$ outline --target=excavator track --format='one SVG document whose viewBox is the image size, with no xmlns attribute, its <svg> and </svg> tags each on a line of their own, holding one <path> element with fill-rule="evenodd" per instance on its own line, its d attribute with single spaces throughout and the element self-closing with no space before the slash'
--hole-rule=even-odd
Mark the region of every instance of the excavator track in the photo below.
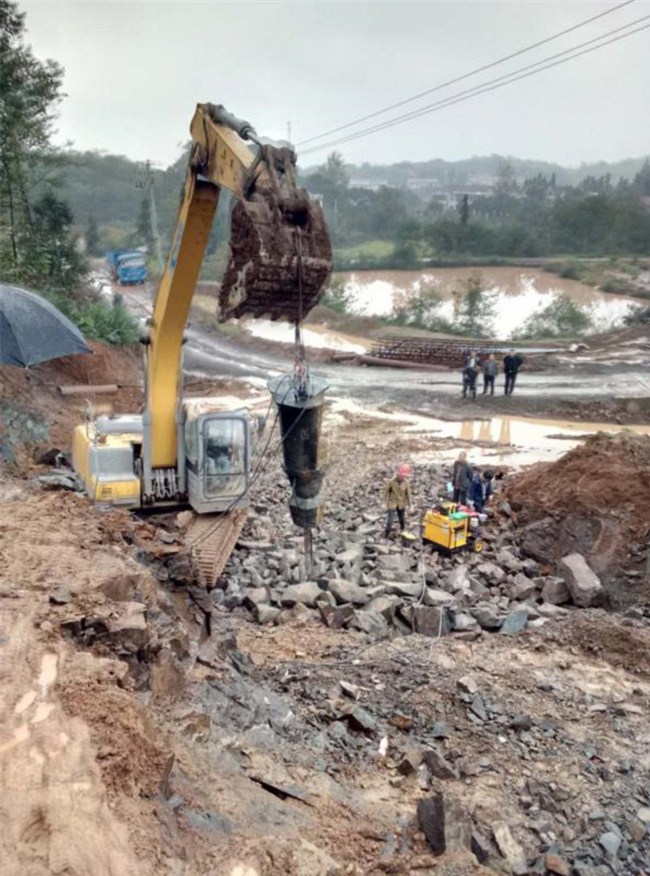
<svg viewBox="0 0 650 876">
<path fill-rule="evenodd" d="M 186 543 L 190 546 L 192 558 L 198 573 L 200 584 L 207 589 L 213 589 L 222 573 L 240 535 L 247 517 L 247 509 L 239 508 L 228 513 L 217 515 L 196 515 L 186 532 Z"/>
</svg>

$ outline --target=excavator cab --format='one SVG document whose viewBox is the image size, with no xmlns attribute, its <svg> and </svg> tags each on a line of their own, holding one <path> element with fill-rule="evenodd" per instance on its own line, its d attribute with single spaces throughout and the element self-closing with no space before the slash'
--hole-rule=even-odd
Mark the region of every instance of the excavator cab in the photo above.
<svg viewBox="0 0 650 876">
<path fill-rule="evenodd" d="M 183 432 L 184 440 L 188 500 L 193 509 L 199 513 L 221 512 L 246 505 L 250 478 L 250 466 L 254 423 L 246 410 L 202 413 L 199 406 L 188 402 Z"/>
</svg>

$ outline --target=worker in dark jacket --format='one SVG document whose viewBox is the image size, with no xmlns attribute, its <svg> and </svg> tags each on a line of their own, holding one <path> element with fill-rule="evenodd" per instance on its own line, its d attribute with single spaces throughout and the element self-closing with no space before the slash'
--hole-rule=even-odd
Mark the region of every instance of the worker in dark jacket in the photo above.
<svg viewBox="0 0 650 876">
<path fill-rule="evenodd" d="M 468 392 L 472 398 L 476 400 L 476 384 L 479 368 L 476 359 L 472 359 L 465 367 L 463 371 L 463 398 L 467 398 Z"/>
<path fill-rule="evenodd" d="M 523 362 L 523 357 L 512 349 L 504 358 L 504 370 L 505 380 L 504 391 L 505 395 L 511 395 L 514 389 L 515 384 L 518 372 Z"/>
<path fill-rule="evenodd" d="M 466 453 L 463 450 L 459 455 L 453 466 L 452 479 L 454 502 L 464 505 L 467 501 L 467 495 L 473 476 L 473 471 L 471 466 L 467 461 Z"/>
<path fill-rule="evenodd" d="M 483 394 L 487 394 L 489 388 L 491 396 L 494 394 L 495 379 L 498 374 L 498 366 L 495 360 L 494 354 L 490 354 L 488 359 L 483 364 Z"/>
<path fill-rule="evenodd" d="M 471 482 L 468 493 L 468 499 L 473 505 L 475 510 L 479 512 L 483 511 L 484 507 L 488 504 L 493 493 L 492 483 L 493 475 L 493 471 L 486 471 L 482 473 L 476 470 Z"/>
<path fill-rule="evenodd" d="M 401 532 L 405 529 L 405 512 L 411 505 L 411 492 L 408 478 L 411 474 L 411 465 L 403 464 L 398 469 L 395 476 L 387 482 L 384 493 L 384 499 L 387 512 L 385 535 L 387 539 L 390 535 L 394 524 L 395 516 L 397 516 Z"/>
</svg>

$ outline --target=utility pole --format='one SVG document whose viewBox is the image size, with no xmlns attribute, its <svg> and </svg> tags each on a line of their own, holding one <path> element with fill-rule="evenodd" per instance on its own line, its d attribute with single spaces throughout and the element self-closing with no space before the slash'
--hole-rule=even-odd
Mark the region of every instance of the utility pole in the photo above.
<svg viewBox="0 0 650 876">
<path fill-rule="evenodd" d="M 292 142 L 291 138 L 292 134 L 292 127 L 291 122 L 289 119 L 287 122 L 287 140 L 290 144 Z"/>
<path fill-rule="evenodd" d="M 146 166 L 150 208 L 150 212 L 152 231 L 154 241 L 155 255 L 161 275 L 164 268 L 162 256 L 161 244 L 158 225 L 157 213 L 154 194 L 154 184 L 153 175 L 151 171 L 151 163 L 147 159 Z"/>
<path fill-rule="evenodd" d="M 164 268 L 158 224 L 157 213 L 154 194 L 154 182 L 151 163 L 148 159 L 145 163 L 145 179 L 143 184 L 136 181 L 136 188 L 146 188 L 149 202 L 150 221 L 155 253 L 154 253 L 159 271 L 162 275 Z"/>
</svg>

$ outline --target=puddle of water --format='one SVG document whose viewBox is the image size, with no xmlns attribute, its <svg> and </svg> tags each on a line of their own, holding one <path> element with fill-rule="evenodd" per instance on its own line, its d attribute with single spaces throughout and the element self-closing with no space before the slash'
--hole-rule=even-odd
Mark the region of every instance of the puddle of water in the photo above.
<svg viewBox="0 0 650 876">
<path fill-rule="evenodd" d="M 57 669 L 58 655 L 50 653 L 43 656 L 41 663 L 41 670 L 38 681 L 42 696 L 45 697 L 50 686 L 56 679 L 57 675 Z"/>
<path fill-rule="evenodd" d="M 326 349 L 359 354 L 365 353 L 368 345 L 360 342 L 353 342 L 345 335 L 320 327 L 312 326 L 302 328 L 302 336 L 304 344 L 308 347 L 319 349 Z M 294 344 L 294 327 L 286 323 L 274 322 L 262 319 L 246 320 L 241 324 L 255 337 L 290 344 Z"/>
<path fill-rule="evenodd" d="M 47 718 L 55 708 L 54 704 L 50 703 L 40 703 L 37 708 L 36 712 L 30 722 L 32 724 L 42 723 L 41 722 L 47 719 Z"/>
<path fill-rule="evenodd" d="M 25 693 L 21 698 L 16 705 L 14 709 L 14 713 L 18 715 L 23 713 L 24 711 L 28 709 L 35 700 L 37 696 L 36 692 L 32 690 Z"/>
<path fill-rule="evenodd" d="M 540 461 L 553 461 L 584 441 L 583 436 L 601 431 L 614 434 L 626 431 L 642 435 L 650 435 L 650 425 L 623 426 L 615 424 L 574 422 L 557 420 L 496 417 L 480 420 L 472 419 L 449 421 L 403 411 L 385 412 L 366 408 L 349 399 L 333 399 L 328 408 L 330 422 L 343 421 L 343 413 L 362 416 L 400 424 L 404 434 L 428 434 L 432 437 L 455 439 L 464 442 L 478 442 L 471 452 L 472 461 L 477 464 L 504 464 L 517 467 Z M 413 459 L 447 461 L 457 458 L 459 446 L 413 454 Z"/>
<path fill-rule="evenodd" d="M 495 306 L 495 320 L 500 338 L 507 339 L 532 315 L 544 309 L 559 295 L 565 294 L 573 301 L 588 308 L 595 331 L 605 331 L 621 325 L 624 319 L 640 302 L 633 299 L 608 295 L 576 281 L 565 279 L 536 269 L 515 267 L 495 268 L 486 267 L 479 269 L 488 290 L 494 294 Z M 364 271 L 340 274 L 346 285 L 353 312 L 364 315 L 389 316 L 393 314 L 395 307 L 424 285 L 435 289 L 442 300 L 437 312 L 442 317 L 450 321 L 454 319 L 455 299 L 462 284 L 476 268 L 442 268 L 417 271 Z"/>
</svg>

